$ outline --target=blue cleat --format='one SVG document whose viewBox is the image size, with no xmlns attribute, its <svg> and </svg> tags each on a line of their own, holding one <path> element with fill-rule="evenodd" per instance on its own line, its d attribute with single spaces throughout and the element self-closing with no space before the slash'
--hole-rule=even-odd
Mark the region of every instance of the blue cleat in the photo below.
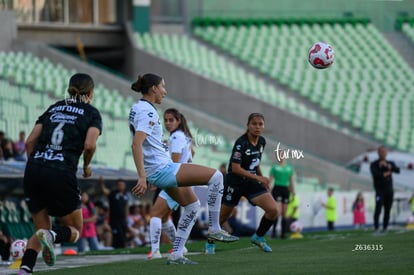
<svg viewBox="0 0 414 275">
<path fill-rule="evenodd" d="M 256 245 L 260 248 L 265 252 L 272 252 L 272 248 L 268 246 L 264 237 L 260 237 L 255 234 L 251 237 L 251 242 Z"/>
</svg>

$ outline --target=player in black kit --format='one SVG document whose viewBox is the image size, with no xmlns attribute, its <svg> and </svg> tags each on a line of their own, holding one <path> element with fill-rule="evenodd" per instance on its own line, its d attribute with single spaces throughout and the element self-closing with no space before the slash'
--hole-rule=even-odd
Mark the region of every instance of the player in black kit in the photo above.
<svg viewBox="0 0 414 275">
<path fill-rule="evenodd" d="M 226 184 L 224 186 L 224 191 L 220 213 L 220 224 L 224 223 L 230 216 L 234 208 L 239 202 L 242 196 L 247 198 L 249 202 L 262 208 L 265 212 L 257 229 L 255 234 L 251 238 L 251 242 L 259 247 L 265 252 L 272 252 L 272 249 L 267 244 L 264 236 L 276 219 L 278 214 L 276 203 L 270 192 L 269 179 L 263 176 L 260 167 L 261 158 L 266 144 L 265 138 L 261 136 L 264 128 L 264 116 L 259 113 L 251 113 L 248 118 L 246 133 L 239 137 L 235 142 L 229 164 Z M 212 243 L 210 240 L 206 245 L 206 253 L 210 254 Z"/>
<path fill-rule="evenodd" d="M 383 226 L 382 232 L 386 232 L 389 223 L 391 207 L 392 207 L 394 191 L 393 190 L 393 186 L 392 173 L 400 173 L 400 168 L 396 166 L 394 162 L 386 160 L 387 150 L 383 145 L 378 148 L 378 159 L 370 164 L 370 168 L 373 178 L 375 193 L 375 198 L 374 225 L 376 234 L 380 233 L 379 228 L 379 217 L 381 213 L 382 207 L 384 207 Z"/>
<path fill-rule="evenodd" d="M 81 209 L 81 199 L 76 174 L 80 157 L 83 153 L 83 176 L 88 177 L 92 175 L 91 161 L 95 151 L 97 139 L 102 130 L 102 121 L 100 113 L 96 108 L 89 104 L 93 97 L 94 84 L 92 78 L 85 74 L 74 74 L 70 79 L 68 88 L 69 98 L 57 102 L 49 107 L 38 119 L 26 142 L 28 160 L 24 176 L 24 188 L 25 198 L 32 216 L 36 232 L 28 241 L 27 245 L 18 274 L 31 274 L 35 265 L 38 253 L 42 250 L 43 261 L 50 266 L 55 264 L 54 243 L 76 242 L 82 229 L 83 221 Z M 59 217 L 60 226 L 52 227 L 50 216 Z"/>
</svg>

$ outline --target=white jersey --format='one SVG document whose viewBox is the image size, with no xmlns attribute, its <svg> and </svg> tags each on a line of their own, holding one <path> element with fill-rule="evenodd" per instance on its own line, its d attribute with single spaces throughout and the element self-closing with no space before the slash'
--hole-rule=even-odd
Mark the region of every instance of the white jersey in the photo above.
<svg viewBox="0 0 414 275">
<path fill-rule="evenodd" d="M 167 146 L 163 142 L 163 129 L 157 111 L 153 105 L 146 100 L 141 99 L 131 107 L 129 118 L 129 125 L 132 138 L 137 130 L 148 134 L 142 145 L 144 161 L 144 167 L 146 172 L 146 176 L 149 177 L 172 161 L 168 152 Z"/>
<path fill-rule="evenodd" d="M 173 153 L 177 153 L 181 154 L 180 163 L 191 163 L 192 161 L 191 142 L 191 138 L 185 135 L 183 131 L 178 129 L 171 134 L 168 140 L 168 149 L 170 153 L 170 155 Z"/>
</svg>

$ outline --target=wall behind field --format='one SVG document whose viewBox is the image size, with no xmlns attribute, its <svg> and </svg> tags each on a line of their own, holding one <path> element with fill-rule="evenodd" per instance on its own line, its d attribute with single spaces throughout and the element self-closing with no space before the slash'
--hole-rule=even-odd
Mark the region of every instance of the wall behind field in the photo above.
<svg viewBox="0 0 414 275">
<path fill-rule="evenodd" d="M 17 28 L 16 23 L 15 16 L 14 12 L 10 11 L 8 11 L 0 10 L 0 38 L 1 36 L 0 43 L 0 50 L 9 50 L 11 46 L 12 42 L 12 40 L 16 38 L 17 34 Z"/>
<path fill-rule="evenodd" d="M 414 1 L 410 0 L 400 1 L 353 0 L 310 0 L 257 0 L 253 1 L 249 0 L 229 0 L 225 1 L 219 0 L 201 0 L 197 1 L 191 1 L 191 9 L 193 15 L 211 16 L 258 17 L 317 17 L 322 16 L 333 17 L 342 16 L 346 13 L 351 13 L 355 16 L 360 16 L 369 17 L 378 28 L 385 30 L 390 30 L 394 26 L 395 18 L 398 14 L 402 12 L 414 15 Z"/>
<path fill-rule="evenodd" d="M 325 215 L 325 210 L 321 205 L 322 202 L 326 202 L 327 196 L 326 192 L 298 192 L 299 202 L 299 220 L 303 227 L 307 230 L 318 228 L 324 230 L 327 226 Z M 334 196 L 337 202 L 337 212 L 338 218 L 334 225 L 339 228 L 353 227 L 353 218 L 352 205 L 356 197 L 358 190 L 346 192 L 335 191 Z M 396 192 L 394 196 L 394 203 L 391 212 L 390 225 L 399 224 L 405 224 L 411 214 L 410 207 L 408 200 L 411 194 L 410 193 Z M 246 199 L 242 199 L 237 206 L 237 219 L 242 223 L 253 228 L 257 228 L 264 213 L 261 208 L 252 206 Z M 373 223 L 373 215 L 375 207 L 375 192 L 363 192 L 365 203 L 365 209 L 366 225 L 372 227 Z M 194 190 L 200 200 L 201 206 L 200 210 L 198 214 L 200 219 L 208 217 L 205 187 L 196 186 Z M 380 218 L 380 224 L 382 224 L 382 215 Z"/>
</svg>

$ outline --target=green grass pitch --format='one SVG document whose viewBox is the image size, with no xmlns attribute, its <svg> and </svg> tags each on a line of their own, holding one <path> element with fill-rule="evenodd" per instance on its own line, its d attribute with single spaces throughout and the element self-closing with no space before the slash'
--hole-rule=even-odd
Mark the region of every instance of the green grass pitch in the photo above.
<svg viewBox="0 0 414 275">
<path fill-rule="evenodd" d="M 414 231 L 397 230 L 391 231 L 386 235 L 374 236 L 372 231 L 347 231 L 305 233 L 303 239 L 285 240 L 267 238 L 269 245 L 273 248 L 273 253 L 265 253 L 250 243 L 249 238 L 243 238 L 237 242 L 229 244 L 217 243 L 216 248 L 216 255 L 197 254 L 188 256 L 192 260 L 198 261 L 199 265 L 188 265 L 172 266 L 166 265 L 166 258 L 154 260 L 136 260 L 124 262 L 110 263 L 79 268 L 61 269 L 36 274 L 57 274 L 61 275 L 82 274 L 92 275 L 97 274 L 159 274 L 188 275 L 275 274 L 414 274 Z M 187 244 L 190 251 L 195 252 L 202 252 L 204 245 L 204 240 Z M 145 254 L 149 248 L 142 248 L 127 251 L 130 253 Z M 126 251 L 115 250 L 98 253 L 125 253 Z M 169 248 L 162 245 L 162 252 L 166 252 Z"/>
</svg>

